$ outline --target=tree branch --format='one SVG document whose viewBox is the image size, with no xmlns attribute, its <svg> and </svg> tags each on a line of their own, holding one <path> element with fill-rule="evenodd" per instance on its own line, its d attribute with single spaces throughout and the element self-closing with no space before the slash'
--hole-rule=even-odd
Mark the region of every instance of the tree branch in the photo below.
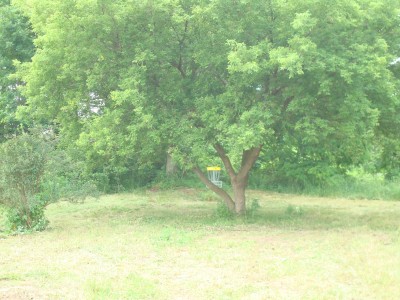
<svg viewBox="0 0 400 300">
<path fill-rule="evenodd" d="M 284 86 L 280 86 L 282 87 L 279 87 L 271 91 L 271 94 L 275 96 L 276 95 L 283 91 L 286 87 Z"/>
<path fill-rule="evenodd" d="M 226 154 L 225 151 L 222 146 L 218 143 L 214 145 L 214 147 L 221 159 L 229 176 L 232 181 L 237 175 L 233 167 L 229 158 Z"/>
<path fill-rule="evenodd" d="M 290 103 L 294 100 L 294 96 L 289 96 L 291 97 L 286 98 L 283 104 L 282 108 L 282 112 L 285 112 L 287 109 Z"/>
<path fill-rule="evenodd" d="M 215 76 L 216 80 L 217 78 L 226 88 L 228 85 L 228 81 L 221 76 L 217 74 Z"/>
<path fill-rule="evenodd" d="M 248 150 L 243 151 L 242 158 L 241 168 L 238 174 L 238 178 L 242 179 L 247 177 L 249 172 L 253 166 L 259 155 L 261 151 L 262 147 L 262 145 L 258 146 L 260 147 L 254 147 Z"/>
<path fill-rule="evenodd" d="M 179 57 L 179 62 L 174 62 L 176 61 L 170 62 L 171 66 L 172 66 L 178 70 L 183 78 L 187 77 L 186 76 L 186 74 L 183 68 L 183 63 L 181 55 Z"/>
<path fill-rule="evenodd" d="M 231 197 L 228 193 L 211 182 L 204 174 L 198 166 L 197 166 L 193 168 L 194 172 L 207 187 L 221 197 L 227 205 L 228 207 L 231 211 L 235 211 L 235 204 Z"/>
</svg>

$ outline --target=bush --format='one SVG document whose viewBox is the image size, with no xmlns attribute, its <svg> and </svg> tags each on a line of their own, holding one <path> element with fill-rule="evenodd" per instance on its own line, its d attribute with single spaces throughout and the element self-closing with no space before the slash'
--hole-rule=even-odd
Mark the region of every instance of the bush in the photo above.
<svg viewBox="0 0 400 300">
<path fill-rule="evenodd" d="M 151 182 L 152 186 L 164 190 L 184 187 L 189 188 L 203 188 L 204 184 L 200 181 L 194 173 L 187 173 L 183 171 L 179 172 L 175 174 L 171 175 L 166 174 L 164 170 L 158 172 L 157 177 Z"/>
<path fill-rule="evenodd" d="M 89 178 L 90 177 L 86 172 L 85 163 L 74 158 L 65 151 L 60 149 L 54 149 L 48 159 L 43 180 L 41 184 L 40 196 L 47 204 L 62 199 L 74 202 L 77 202 L 82 200 L 88 196 L 97 196 L 99 192 L 94 181 Z"/>
<path fill-rule="evenodd" d="M 0 148 L 0 196 L 1 202 L 9 208 L 8 218 L 10 229 L 22 231 L 27 230 L 44 229 L 46 222 L 44 219 L 44 209 L 46 205 L 45 201 L 39 196 L 41 183 L 45 172 L 45 168 L 48 157 L 51 152 L 53 147 L 52 143 L 34 135 L 23 134 L 2 144 Z"/>
<path fill-rule="evenodd" d="M 233 220 L 235 216 L 233 212 L 229 210 L 229 209 L 225 203 L 221 201 L 219 201 L 217 205 L 215 215 L 218 219 L 229 220 Z"/>
<path fill-rule="evenodd" d="M 96 185 L 85 176 L 84 164 L 71 158 L 65 151 L 56 148 L 57 142 L 56 138 L 46 130 L 39 130 L 30 134 L 24 133 L 7 141 L 0 146 L 0 201 L 8 208 L 7 219 L 8 229 L 13 232 L 35 231 L 44 230 L 48 224 L 44 212 L 47 205 L 60 199 L 64 199 L 72 201 L 78 201 L 90 195 L 97 195 Z"/>
<path fill-rule="evenodd" d="M 13 232 L 18 233 L 22 233 L 28 231 L 43 231 L 47 226 L 49 222 L 45 217 L 44 212 L 44 206 L 41 205 L 40 201 L 33 203 L 33 207 L 31 207 L 29 213 L 32 221 L 28 227 L 27 222 L 27 217 L 26 213 L 14 208 L 10 208 L 6 214 L 7 221 L 6 226 Z"/>
</svg>

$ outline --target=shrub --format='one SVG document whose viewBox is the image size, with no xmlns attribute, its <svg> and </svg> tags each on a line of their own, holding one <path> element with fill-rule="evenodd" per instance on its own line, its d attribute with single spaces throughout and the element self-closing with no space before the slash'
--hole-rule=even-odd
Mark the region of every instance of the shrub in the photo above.
<svg viewBox="0 0 400 300">
<path fill-rule="evenodd" d="M 40 196 L 47 204 L 62 199 L 74 202 L 77 202 L 82 200 L 88 196 L 94 196 L 98 195 L 98 190 L 94 181 L 90 179 L 86 171 L 85 164 L 81 161 L 74 158 L 65 151 L 61 149 L 54 149 L 48 159 L 40 190 Z"/>
<path fill-rule="evenodd" d="M 43 207 L 39 200 L 37 203 L 33 202 L 34 206 L 30 208 L 30 213 L 31 223 L 27 227 L 27 217 L 25 213 L 18 210 L 14 208 L 10 208 L 6 214 L 7 220 L 6 226 L 14 232 L 18 233 L 22 233 L 28 231 L 40 231 L 44 230 L 47 226 L 49 222 L 45 217 L 44 212 L 44 205 Z"/>
<path fill-rule="evenodd" d="M 234 213 L 231 211 L 229 209 L 226 204 L 221 201 L 219 201 L 216 209 L 215 216 L 219 219 L 227 220 L 231 220 L 234 219 Z"/>
<path fill-rule="evenodd" d="M 45 171 L 45 168 L 48 157 L 52 150 L 53 146 L 51 142 L 37 136 L 28 134 L 23 134 L 2 144 L 0 148 L 0 201 L 9 208 L 8 219 L 11 229 L 20 231 L 27 230 L 44 229 L 46 223 L 43 212 L 46 204 L 40 196 L 40 188 Z"/>
<path fill-rule="evenodd" d="M 85 176 L 84 164 L 74 159 L 61 149 L 56 149 L 57 141 L 53 135 L 44 130 L 39 130 L 30 134 L 24 133 L 7 141 L 0 146 L 0 200 L 8 209 L 7 217 L 8 229 L 14 232 L 35 231 L 44 230 L 49 222 L 45 219 L 44 211 L 47 205 L 60 199 L 78 201 L 90 195 L 97 195 L 96 185 Z"/>
</svg>

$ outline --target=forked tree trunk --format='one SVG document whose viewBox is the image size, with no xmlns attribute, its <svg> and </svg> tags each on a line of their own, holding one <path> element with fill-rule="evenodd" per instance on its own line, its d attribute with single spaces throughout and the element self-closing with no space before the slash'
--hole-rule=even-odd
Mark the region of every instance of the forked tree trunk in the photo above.
<svg viewBox="0 0 400 300">
<path fill-rule="evenodd" d="M 194 172 L 198 175 L 200 179 L 209 189 L 213 191 L 222 198 L 230 210 L 238 215 L 242 215 L 246 213 L 246 199 L 245 192 L 248 181 L 249 173 L 260 153 L 262 146 L 256 147 L 243 151 L 240 171 L 236 172 L 233 167 L 230 160 L 222 146 L 217 143 L 214 147 L 221 159 L 230 178 L 233 194 L 233 198 L 225 191 L 212 183 L 204 174 L 199 167 L 194 167 Z"/>
</svg>

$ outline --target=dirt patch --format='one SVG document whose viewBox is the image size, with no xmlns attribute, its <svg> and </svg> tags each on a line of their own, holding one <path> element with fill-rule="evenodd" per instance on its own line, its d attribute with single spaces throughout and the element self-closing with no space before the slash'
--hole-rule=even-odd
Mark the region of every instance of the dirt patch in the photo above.
<svg viewBox="0 0 400 300">
<path fill-rule="evenodd" d="M 43 293 L 38 289 L 34 287 L 24 286 L 16 286 L 12 287 L 0 288 L 0 300 L 11 300 L 9 299 L 18 300 L 34 300 L 38 299 L 43 300 L 51 299 L 50 295 L 47 295 Z"/>
</svg>

